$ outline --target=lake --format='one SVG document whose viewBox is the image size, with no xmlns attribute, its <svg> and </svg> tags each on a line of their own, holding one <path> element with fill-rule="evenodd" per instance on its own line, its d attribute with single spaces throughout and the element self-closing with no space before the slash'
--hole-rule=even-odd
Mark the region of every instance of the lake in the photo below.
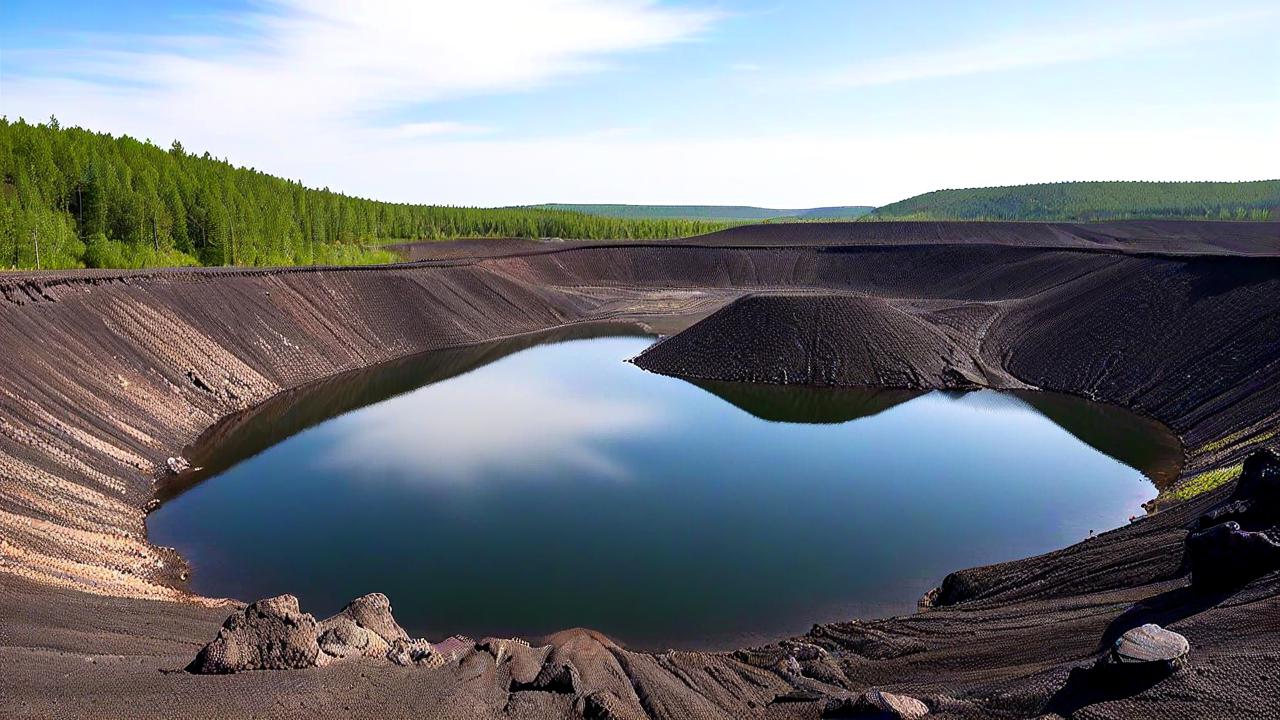
<svg viewBox="0 0 1280 720">
<path fill-rule="evenodd" d="M 732 648 L 805 632 L 813 623 L 914 612 L 918 598 L 953 570 L 1043 553 L 1124 524 L 1177 472 L 1181 448 L 1163 427 L 1119 409 L 1057 394 L 818 389 L 689 382 L 647 373 L 626 362 L 653 340 L 590 329 L 574 333 L 532 337 L 425 355 L 297 390 L 215 428 L 189 455 L 200 470 L 161 487 L 162 506 L 147 518 L 151 542 L 175 547 L 192 563 L 192 591 L 251 600 L 286 592 L 298 595 L 305 610 L 323 618 L 362 593 L 383 591 L 409 633 L 436 639 L 453 633 L 532 637 L 573 626 L 592 627 L 633 648 Z"/>
</svg>

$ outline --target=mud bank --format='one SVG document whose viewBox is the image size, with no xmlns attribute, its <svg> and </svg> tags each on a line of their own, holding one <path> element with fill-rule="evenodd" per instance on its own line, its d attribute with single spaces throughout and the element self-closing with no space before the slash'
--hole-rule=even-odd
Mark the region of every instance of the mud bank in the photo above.
<svg viewBox="0 0 1280 720">
<path fill-rule="evenodd" d="M 417 262 L 385 268 L 239 271 L 220 270 L 25 274 L 0 276 L 0 574 L 0 665 L 14 716 L 190 716 L 572 716 L 609 710 L 619 717 L 817 717 L 826 706 L 815 697 L 882 687 L 924 698 L 937 717 L 1032 717 L 1051 711 L 1083 717 L 1231 717 L 1280 713 L 1272 688 L 1280 666 L 1276 572 L 1214 596 L 1190 592 L 1182 545 L 1196 518 L 1231 492 L 1231 486 L 1054 554 L 954 574 L 945 605 L 911 617 L 817 626 L 805 637 L 738 653 L 632 653 L 586 630 L 553 635 L 554 654 L 575 669 L 576 686 L 534 687 L 512 682 L 512 670 L 480 648 L 434 671 L 363 661 L 319 668 L 209 678 L 170 672 L 185 667 L 235 608 L 181 591 L 182 559 L 146 542 L 143 517 L 168 463 L 220 420 L 305 383 L 416 353 L 590 322 L 666 323 L 723 311 L 641 356 L 644 367 L 711 380 L 755 379 L 917 387 L 972 385 L 1052 389 L 1123 405 L 1168 424 L 1185 444 L 1184 481 L 1237 464 L 1258 447 L 1275 446 L 1280 402 L 1280 232 L 1274 223 L 1165 223 L 1093 225 L 874 223 L 754 226 L 673 243 L 563 243 L 429 244 L 412 249 Z M 1190 638 L 1190 667 L 1156 683 L 1109 696 L 1063 696 L 1070 670 L 1101 653 L 1120 627 L 1138 620 L 1161 622 Z M 744 310 L 812 351 L 805 357 L 760 344 L 750 322 L 723 322 Z M 878 326 L 893 342 L 864 332 Z"/>
</svg>

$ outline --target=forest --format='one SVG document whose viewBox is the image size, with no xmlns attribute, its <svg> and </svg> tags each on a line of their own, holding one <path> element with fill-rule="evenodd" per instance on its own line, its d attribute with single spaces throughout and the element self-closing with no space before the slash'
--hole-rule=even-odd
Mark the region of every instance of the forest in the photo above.
<svg viewBox="0 0 1280 720">
<path fill-rule="evenodd" d="M 1280 179 L 1248 182 L 1064 182 L 1001 187 L 937 190 L 883 206 L 863 218 L 867 220 L 940 220 L 1091 221 L 1126 219 L 1184 219 L 1257 220 L 1280 219 Z"/>
<path fill-rule="evenodd" d="M 273 265 L 352 264 L 395 261 L 396 255 L 377 246 L 391 240 L 440 239 L 462 237 L 553 237 L 595 239 L 677 238 L 722 229 L 727 223 L 673 219 L 625 219 L 594 216 L 579 212 L 525 208 L 488 209 L 379 202 L 309 187 L 203 154 L 188 153 L 177 140 L 167 149 L 134 138 L 61 127 L 55 118 L 38 124 L 0 119 L 0 269 L 209 265 L 269 266 Z"/>
</svg>

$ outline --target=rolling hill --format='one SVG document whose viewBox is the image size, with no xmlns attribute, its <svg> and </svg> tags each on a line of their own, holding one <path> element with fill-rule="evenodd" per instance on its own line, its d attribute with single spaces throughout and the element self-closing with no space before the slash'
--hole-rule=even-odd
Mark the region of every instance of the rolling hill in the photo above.
<svg viewBox="0 0 1280 720">
<path fill-rule="evenodd" d="M 1280 180 L 1245 182 L 1066 182 L 997 187 L 937 190 L 886 205 L 865 216 L 865 220 L 1006 220 L 1029 221 L 1088 221 L 1122 219 L 1190 219 L 1257 220 L 1280 219 Z"/>
</svg>

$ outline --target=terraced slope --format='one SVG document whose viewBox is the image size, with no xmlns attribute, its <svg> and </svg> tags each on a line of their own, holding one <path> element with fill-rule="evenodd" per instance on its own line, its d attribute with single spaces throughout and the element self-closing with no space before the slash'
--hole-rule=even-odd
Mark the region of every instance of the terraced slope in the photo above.
<svg viewBox="0 0 1280 720">
<path fill-rule="evenodd" d="M 1186 483 L 1231 468 L 1258 447 L 1275 446 L 1280 414 L 1280 255 L 1276 224 L 1120 223 L 1095 225 L 853 223 L 748 227 L 674 243 L 426 245 L 417 264 L 365 269 L 31 273 L 0 276 L 0 655 L 7 713 L 14 716 L 411 716 L 814 717 L 833 698 L 876 685 L 924 698 L 934 717 L 1035 717 L 1047 712 L 1082 717 L 1232 717 L 1280 713 L 1270 682 L 1280 673 L 1280 574 L 1274 572 L 1223 594 L 1189 592 L 1182 542 L 1199 514 L 1225 498 L 1232 485 L 1084 543 L 1041 557 L 956 573 L 942 586 L 931 610 L 916 616 L 818 626 L 805 636 L 738 653 L 633 653 L 589 631 L 562 632 L 544 653 L 570 682 L 540 682 L 508 653 L 475 648 L 435 671 L 369 660 L 303 671 L 271 671 L 211 679 L 179 673 L 234 608 L 181 591 L 182 559 L 145 541 L 144 512 L 172 458 L 221 419 L 304 383 L 419 352 L 596 321 L 680 324 L 726 309 L 651 351 L 674 371 L 697 366 L 701 374 L 865 385 L 895 381 L 918 388 L 955 383 L 1055 389 L 1115 402 L 1164 421 L 1184 440 Z M 1190 669 L 1144 687 L 1091 695 L 1071 685 L 1070 669 L 1093 660 L 1122 627 L 1139 620 L 1167 624 L 1191 639 Z M 786 336 L 816 350 L 803 361 L 775 340 Z M 758 351 L 729 361 L 715 354 L 728 342 Z M 751 332 L 759 319 L 783 334 Z"/>
</svg>

